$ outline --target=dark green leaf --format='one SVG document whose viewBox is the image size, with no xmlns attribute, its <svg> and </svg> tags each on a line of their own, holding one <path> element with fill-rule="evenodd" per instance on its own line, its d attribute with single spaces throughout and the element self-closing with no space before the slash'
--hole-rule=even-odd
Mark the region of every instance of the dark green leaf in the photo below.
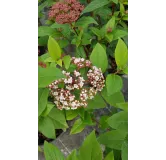
<svg viewBox="0 0 166 160">
<path fill-rule="evenodd" d="M 81 18 L 76 22 L 75 26 L 78 27 L 85 28 L 90 24 L 94 24 L 98 25 L 98 24 L 95 20 L 95 19 L 89 16 L 85 17 L 85 16 Z"/>
<path fill-rule="evenodd" d="M 127 112 L 128 112 L 128 102 L 124 102 L 122 103 L 117 103 L 115 107 L 119 108 Z"/>
<path fill-rule="evenodd" d="M 110 3 L 110 1 L 108 0 L 101 0 L 103 1 L 99 0 L 93 0 L 90 4 L 89 3 L 83 11 L 82 14 L 96 10 L 96 9 L 106 5 Z"/>
<path fill-rule="evenodd" d="M 44 151 L 45 159 L 48 160 L 64 160 L 64 156 L 63 155 L 57 147 L 52 144 L 47 142 L 46 140 L 44 143 Z"/>
<path fill-rule="evenodd" d="M 47 116 L 52 109 L 55 105 L 56 104 L 48 103 L 46 108 L 45 109 L 42 114 L 42 116 L 45 116 L 43 117 Z"/>
<path fill-rule="evenodd" d="M 128 35 L 128 32 L 124 30 L 118 29 L 116 29 L 112 32 L 113 36 L 113 40 L 118 40 L 116 39 L 124 37 Z"/>
<path fill-rule="evenodd" d="M 110 117 L 108 116 L 104 116 L 100 117 L 100 122 L 99 120 L 100 126 L 101 129 L 105 129 L 109 128 L 109 126 L 107 122 L 107 119 Z"/>
</svg>

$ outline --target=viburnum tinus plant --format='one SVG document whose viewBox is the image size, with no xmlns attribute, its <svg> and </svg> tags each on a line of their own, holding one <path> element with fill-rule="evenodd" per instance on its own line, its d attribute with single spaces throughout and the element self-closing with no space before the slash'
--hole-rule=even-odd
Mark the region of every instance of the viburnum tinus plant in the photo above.
<svg viewBox="0 0 166 160">
<path fill-rule="evenodd" d="M 88 126 L 93 126 L 98 128 L 99 132 L 95 130 L 86 138 L 82 145 L 78 150 L 74 150 L 65 160 L 128 160 L 128 102 L 126 101 L 122 92 L 123 84 L 123 76 L 128 74 L 128 0 L 61 0 L 57 1 L 51 0 L 40 0 L 38 9 L 39 15 L 38 22 L 38 127 L 39 135 L 46 140 L 44 143 L 44 152 L 46 160 L 65 159 L 63 155 L 57 147 L 47 142 L 48 141 L 57 137 L 60 130 L 66 131 L 66 129 L 70 129 L 70 134 L 76 134 L 81 132 Z M 103 110 L 108 107 L 109 114 L 101 116 L 98 121 L 95 115 L 96 110 Z M 69 121 L 74 121 L 73 127 L 69 127 Z M 104 149 L 100 148 L 103 144 Z M 40 146 L 38 150 L 42 151 Z"/>
</svg>

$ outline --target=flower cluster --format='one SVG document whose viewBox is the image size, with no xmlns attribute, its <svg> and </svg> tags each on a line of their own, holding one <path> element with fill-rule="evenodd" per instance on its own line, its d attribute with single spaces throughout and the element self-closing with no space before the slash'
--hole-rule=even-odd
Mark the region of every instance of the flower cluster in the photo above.
<svg viewBox="0 0 166 160">
<path fill-rule="evenodd" d="M 52 6 L 49 12 L 49 19 L 54 20 L 58 23 L 61 24 L 70 23 L 74 22 L 79 18 L 80 14 L 84 8 L 84 6 L 80 4 L 77 0 L 65 0 L 61 2 L 58 2 Z"/>
<path fill-rule="evenodd" d="M 53 82 L 48 86 L 51 94 L 54 99 L 54 103 L 56 104 L 58 109 L 62 110 L 63 109 L 69 110 L 70 109 L 76 109 L 82 107 L 87 107 L 87 100 L 89 99 L 93 99 L 97 92 L 102 90 L 105 82 L 101 69 L 94 66 L 92 66 L 91 62 L 82 58 L 78 58 L 72 57 L 71 63 L 75 65 L 76 65 L 77 69 L 72 72 L 70 72 L 62 71 L 62 72 L 66 77 L 67 78 L 62 78 Z M 84 79 L 80 72 L 79 72 L 81 68 L 88 68 L 87 77 L 87 79 Z"/>
</svg>

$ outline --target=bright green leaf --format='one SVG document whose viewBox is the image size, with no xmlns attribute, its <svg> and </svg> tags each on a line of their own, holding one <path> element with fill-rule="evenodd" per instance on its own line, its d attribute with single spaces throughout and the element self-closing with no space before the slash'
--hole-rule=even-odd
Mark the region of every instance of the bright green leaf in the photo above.
<svg viewBox="0 0 166 160">
<path fill-rule="evenodd" d="M 55 105 L 55 104 L 48 103 L 46 109 L 43 111 L 42 116 L 45 116 L 43 117 L 47 116 L 52 109 Z"/>
<path fill-rule="evenodd" d="M 55 108 L 55 106 L 51 111 L 48 116 L 52 119 L 54 124 L 56 130 L 57 129 L 68 128 L 68 125 L 67 125 L 65 117 L 63 111 L 60 110 Z"/>
<path fill-rule="evenodd" d="M 63 155 L 57 147 L 52 144 L 47 142 L 46 140 L 44 143 L 44 151 L 45 159 L 48 160 L 64 160 L 64 156 Z"/>
<path fill-rule="evenodd" d="M 112 150 L 105 158 L 104 160 L 114 160 L 114 154 Z"/>
<path fill-rule="evenodd" d="M 124 130 L 122 131 L 128 132 L 128 112 L 122 111 L 120 112 L 119 112 L 113 115 L 107 119 L 107 124 L 108 122 L 109 126 L 115 129 Z"/>
<path fill-rule="evenodd" d="M 47 103 L 48 96 L 49 92 L 49 89 L 47 88 L 43 88 L 45 89 L 39 89 L 38 92 L 38 115 L 39 117 L 44 110 L 45 110 Z"/>
<path fill-rule="evenodd" d="M 103 1 L 99 0 L 93 0 L 91 3 L 86 6 L 82 13 L 82 14 L 93 11 L 97 9 L 110 3 L 110 1 L 108 0 L 101 0 Z"/>
<path fill-rule="evenodd" d="M 84 141 L 82 146 L 80 147 L 79 152 L 79 156 L 78 154 L 79 160 L 102 160 L 103 155 L 102 154 L 102 150 L 99 143 L 97 141 L 94 130 L 93 132 L 92 132 L 88 135 Z"/>
<path fill-rule="evenodd" d="M 78 151 L 74 150 L 73 150 L 71 154 L 65 159 L 68 160 L 78 160 L 77 157 L 76 152 Z"/>
<path fill-rule="evenodd" d="M 75 118 L 75 116 L 76 118 L 78 114 L 77 110 L 65 110 L 66 116 L 66 120 L 71 120 Z"/>
<path fill-rule="evenodd" d="M 127 112 L 128 112 L 128 102 L 124 102 L 122 103 L 117 103 L 115 107 L 119 108 Z"/>
<path fill-rule="evenodd" d="M 62 67 L 62 59 L 59 59 L 56 63 L 60 66 Z"/>
<path fill-rule="evenodd" d="M 127 134 L 127 133 L 120 130 L 114 130 L 110 131 L 100 135 L 98 139 L 98 141 L 102 144 L 103 144 L 108 147 L 113 149 L 120 150 L 121 150 L 122 145 L 125 138 Z"/>
<path fill-rule="evenodd" d="M 90 56 L 90 59 L 93 65 L 99 68 L 101 68 L 102 72 L 105 72 L 108 66 L 108 61 L 106 52 L 104 48 L 98 43 L 97 43 Z"/>
<path fill-rule="evenodd" d="M 53 81 L 61 78 L 65 78 L 65 77 L 62 73 L 60 69 L 53 67 L 49 67 L 45 68 L 39 67 L 38 70 L 38 85 L 41 89 L 43 86 L 43 88 L 47 86 L 53 82 Z"/>
<path fill-rule="evenodd" d="M 71 59 L 70 55 L 67 55 L 62 58 L 65 68 L 68 69 L 70 65 Z"/>
<path fill-rule="evenodd" d="M 74 134 L 79 133 L 84 129 L 86 125 L 83 123 L 81 119 L 77 119 L 73 125 L 71 129 L 70 134 Z"/>
<path fill-rule="evenodd" d="M 61 56 L 61 49 L 59 45 L 55 39 L 50 36 L 48 40 L 48 50 L 50 55 L 54 60 L 58 60 Z"/>
<path fill-rule="evenodd" d="M 52 121 L 49 117 L 40 117 L 39 121 L 38 122 L 38 129 L 42 134 L 48 138 L 50 138 L 54 139 L 55 137 L 55 130 L 54 125 Z"/>
<path fill-rule="evenodd" d="M 106 84 L 108 96 L 113 94 L 119 91 L 121 91 L 121 90 L 123 86 L 123 82 L 121 77 L 117 75 L 113 74 L 109 74 L 106 78 Z"/>
<path fill-rule="evenodd" d="M 124 40 L 119 39 L 115 50 L 115 57 L 116 63 L 120 70 L 121 69 L 124 70 L 122 69 L 126 68 L 128 60 L 128 50 L 126 44 L 122 41 Z"/>
</svg>

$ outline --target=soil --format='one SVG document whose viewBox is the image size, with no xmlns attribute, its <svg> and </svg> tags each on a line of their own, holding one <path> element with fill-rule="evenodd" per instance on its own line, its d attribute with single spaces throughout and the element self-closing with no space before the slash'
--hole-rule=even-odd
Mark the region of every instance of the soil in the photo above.
<svg viewBox="0 0 166 160">
<path fill-rule="evenodd" d="M 42 133 L 38 132 L 38 145 L 43 145 L 45 140 L 48 142 L 50 142 L 54 140 L 55 139 L 52 139 L 45 137 Z M 60 129 L 56 129 L 56 138 L 64 131 Z"/>
</svg>

